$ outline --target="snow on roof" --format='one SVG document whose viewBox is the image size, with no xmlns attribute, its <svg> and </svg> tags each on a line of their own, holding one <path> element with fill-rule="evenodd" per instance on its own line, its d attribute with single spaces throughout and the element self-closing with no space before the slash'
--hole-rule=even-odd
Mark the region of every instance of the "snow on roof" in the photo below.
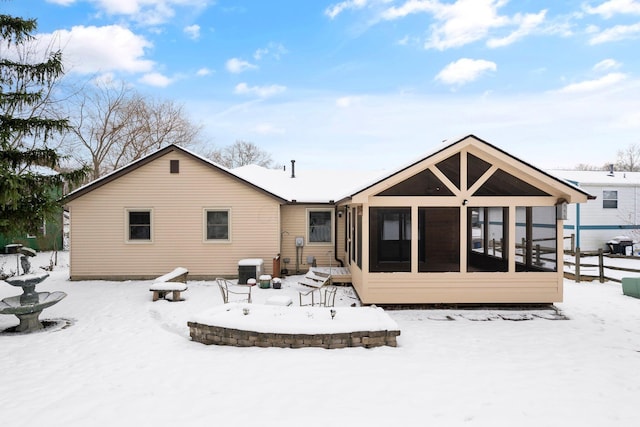
<svg viewBox="0 0 640 427">
<path fill-rule="evenodd" d="M 384 169 L 370 170 L 307 170 L 299 166 L 295 171 L 295 178 L 291 177 L 291 171 L 268 169 L 255 165 L 249 165 L 229 170 L 235 175 L 281 197 L 291 201 L 311 203 L 316 202 L 326 203 L 330 201 L 339 201 L 367 188 L 374 184 L 431 156 L 456 142 L 458 140 L 445 140 L 430 152 L 417 156 L 404 164 L 389 170 Z"/>
<path fill-rule="evenodd" d="M 547 172 L 557 177 L 577 183 L 579 185 L 601 185 L 605 186 L 609 185 L 616 186 L 636 186 L 640 185 L 640 172 L 630 172 L 614 171 L 613 174 L 609 171 L 604 170 L 598 171 L 564 170 L 549 170 Z"/>
<path fill-rule="evenodd" d="M 491 146 L 473 135 L 468 135 L 462 138 L 445 140 L 431 151 L 421 155 L 399 167 L 391 170 L 372 170 L 366 171 L 357 169 L 339 170 L 309 170 L 299 165 L 293 178 L 290 171 L 279 169 L 270 169 L 256 165 L 247 165 L 233 169 L 229 169 L 183 147 L 174 145 L 170 145 L 150 155 L 137 160 L 94 181 L 73 191 L 67 195 L 67 199 L 72 199 L 92 188 L 108 181 L 129 169 L 133 169 L 162 152 L 173 149 L 178 149 L 248 183 L 285 200 L 301 203 L 327 203 L 345 199 L 415 164 L 468 137 L 473 137 Z M 584 192 L 571 182 L 576 180 L 563 174 L 552 173 L 537 169 L 582 192 Z M 640 172 L 638 180 L 640 183 Z"/>
<path fill-rule="evenodd" d="M 295 177 L 291 177 L 291 172 L 280 169 L 269 169 L 255 165 L 248 165 L 233 169 L 230 172 L 237 176 L 287 200 L 308 203 L 326 203 L 333 200 L 339 200 L 375 177 L 379 176 L 381 171 L 335 170 L 306 170 L 298 166 L 295 172 Z"/>
</svg>

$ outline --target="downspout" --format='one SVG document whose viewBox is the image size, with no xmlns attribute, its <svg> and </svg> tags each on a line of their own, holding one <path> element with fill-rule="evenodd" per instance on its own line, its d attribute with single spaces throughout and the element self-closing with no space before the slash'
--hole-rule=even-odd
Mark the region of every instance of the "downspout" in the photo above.
<svg viewBox="0 0 640 427">
<path fill-rule="evenodd" d="M 334 218 L 336 218 L 334 229 L 334 260 L 338 262 L 340 266 L 340 267 L 344 267 L 344 262 L 340 259 L 339 259 L 337 255 L 338 245 L 338 226 L 337 222 L 340 217 L 338 215 L 339 208 L 336 206 L 334 206 Z M 345 234 L 347 232 L 346 228 L 345 230 Z M 345 217 L 346 219 L 346 214 Z"/>
<path fill-rule="evenodd" d="M 577 203 L 576 206 L 576 247 L 580 249 L 580 231 L 581 227 L 580 218 L 580 203 Z"/>
<path fill-rule="evenodd" d="M 571 248 L 574 250 L 577 248 L 580 248 L 580 232 L 581 228 L 580 213 L 580 203 L 576 203 L 576 210 L 575 229 L 575 233 L 576 239 L 575 244 L 576 248 Z M 578 187 L 580 187 L 580 183 L 578 181 L 568 180 L 571 183 Z"/>
<path fill-rule="evenodd" d="M 632 246 L 630 247 L 632 248 L 631 253 L 632 257 L 635 253 L 635 244 L 634 242 L 637 235 L 638 228 L 637 225 L 637 209 L 638 205 L 637 196 L 637 189 L 634 185 L 633 190 L 634 188 L 634 204 L 633 217 L 631 227 Z M 626 174 L 625 172 L 624 176 L 626 179 Z"/>
</svg>

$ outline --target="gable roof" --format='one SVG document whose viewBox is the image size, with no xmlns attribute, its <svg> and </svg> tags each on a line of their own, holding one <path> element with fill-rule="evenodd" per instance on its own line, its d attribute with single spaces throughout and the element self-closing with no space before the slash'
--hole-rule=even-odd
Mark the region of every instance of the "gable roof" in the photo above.
<svg viewBox="0 0 640 427">
<path fill-rule="evenodd" d="M 339 201 L 344 201 L 364 192 L 378 184 L 389 179 L 418 164 L 426 161 L 434 157 L 440 153 L 457 145 L 463 148 L 463 145 L 468 145 L 468 141 L 475 141 L 485 146 L 490 150 L 494 150 L 517 164 L 533 169 L 536 172 L 551 179 L 569 190 L 577 192 L 585 196 L 589 199 L 594 199 L 595 197 L 591 195 L 576 185 L 566 180 L 553 175 L 538 168 L 518 158 L 472 134 L 469 134 L 465 136 L 451 141 L 445 140 L 441 146 L 436 148 L 434 151 L 402 167 L 380 179 L 372 182 L 358 189 Z"/>
<path fill-rule="evenodd" d="M 287 202 L 287 200 L 233 173 L 226 168 L 175 144 L 171 144 L 153 153 L 135 161 L 69 193 L 63 198 L 64 203 L 70 202 L 127 174 L 174 151 L 178 151 L 202 164 L 235 180 L 275 199 L 281 203 Z"/>
<path fill-rule="evenodd" d="M 563 186 L 567 190 L 577 192 L 591 199 L 596 198 L 573 183 L 529 164 L 515 157 L 501 149 L 469 133 L 469 135 L 451 141 L 447 140 L 433 151 L 392 172 L 371 171 L 367 172 L 350 170 L 344 171 L 327 170 L 321 171 L 298 170 L 293 179 L 287 171 L 270 169 L 254 165 L 245 166 L 230 170 L 184 148 L 174 144 L 165 147 L 151 154 L 129 164 L 69 193 L 64 199 L 65 203 L 76 199 L 173 151 L 177 151 L 235 180 L 275 199 L 281 203 L 328 203 L 345 201 L 386 180 L 390 179 L 408 169 L 458 145 L 462 148 L 474 141 L 506 157 L 517 165 L 525 166 Z"/>
</svg>

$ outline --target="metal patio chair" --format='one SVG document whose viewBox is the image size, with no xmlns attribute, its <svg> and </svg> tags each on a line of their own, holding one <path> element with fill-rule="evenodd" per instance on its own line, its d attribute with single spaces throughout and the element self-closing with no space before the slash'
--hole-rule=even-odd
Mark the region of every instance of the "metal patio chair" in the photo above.
<svg viewBox="0 0 640 427">
<path fill-rule="evenodd" d="M 309 290 L 299 291 L 300 306 L 334 307 L 337 290 L 337 287 L 333 286 L 324 286 L 319 288 L 313 288 Z"/>
<path fill-rule="evenodd" d="M 251 290 L 252 286 L 244 285 L 237 285 L 223 278 L 216 278 L 216 281 L 220 290 L 223 300 L 225 304 L 230 302 L 241 301 L 245 301 L 251 304 Z M 236 298 L 235 301 L 230 301 L 230 298 Z M 239 297 L 233 297 L 233 295 L 237 295 Z"/>
</svg>

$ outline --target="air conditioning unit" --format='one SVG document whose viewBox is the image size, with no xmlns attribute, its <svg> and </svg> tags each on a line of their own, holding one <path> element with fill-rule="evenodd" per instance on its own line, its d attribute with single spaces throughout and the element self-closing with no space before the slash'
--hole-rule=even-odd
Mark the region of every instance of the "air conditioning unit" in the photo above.
<svg viewBox="0 0 640 427">
<path fill-rule="evenodd" d="M 238 284 L 247 284 L 248 279 L 252 279 L 252 278 L 257 280 L 264 270 L 263 259 L 243 259 L 238 262 Z"/>
</svg>

